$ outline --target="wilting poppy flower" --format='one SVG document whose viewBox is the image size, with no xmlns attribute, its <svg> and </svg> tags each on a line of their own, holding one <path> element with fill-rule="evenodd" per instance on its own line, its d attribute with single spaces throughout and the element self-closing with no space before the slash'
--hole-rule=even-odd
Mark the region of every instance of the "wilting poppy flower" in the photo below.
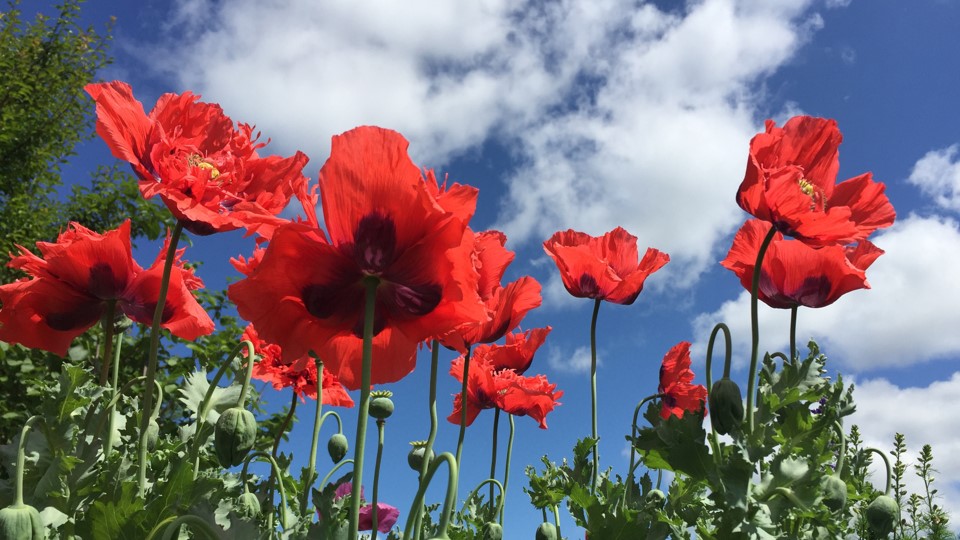
<svg viewBox="0 0 960 540">
<path fill-rule="evenodd" d="M 477 288 L 479 296 L 487 310 L 483 320 L 465 322 L 440 338 L 441 343 L 462 353 L 466 352 L 468 346 L 480 343 L 492 343 L 517 327 L 524 316 L 531 310 L 541 304 L 540 285 L 533 277 L 525 276 L 503 287 L 501 281 L 506 268 L 515 256 L 513 252 L 505 248 L 506 237 L 503 233 L 496 231 L 487 231 L 476 233 L 468 230 L 465 234 L 473 243 L 471 256 L 477 276 Z"/>
<path fill-rule="evenodd" d="M 563 396 L 563 391 L 556 391 L 556 384 L 550 384 L 543 375 L 532 376 L 521 376 L 511 369 L 499 369 L 491 360 L 497 358 L 499 345 L 478 345 L 472 354 L 468 376 L 466 399 L 466 425 L 471 425 L 481 410 L 497 408 L 516 416 L 529 416 L 538 422 L 539 426 L 544 430 L 547 426 L 544 418 L 558 403 L 559 398 Z M 463 405 L 460 392 L 454 396 L 453 412 L 448 416 L 448 421 L 455 424 L 460 424 Z M 452 363 L 450 374 L 462 383 L 463 379 L 464 357 L 462 356 Z"/>
<path fill-rule="evenodd" d="M 694 374 L 690 368 L 691 363 L 690 352 L 690 342 L 680 342 L 669 351 L 664 357 L 661 365 L 659 378 L 660 380 L 658 392 L 662 394 L 660 415 L 663 419 L 667 419 L 671 414 L 681 418 L 685 412 L 698 412 L 703 410 L 707 397 L 706 388 L 701 385 L 693 385 Z"/>
<path fill-rule="evenodd" d="M 230 286 L 229 293 L 241 316 L 253 323 L 263 338 L 281 346 L 284 362 L 293 361 L 314 350 L 350 390 L 360 387 L 361 356 L 346 351 L 358 351 L 364 320 L 365 280 L 376 280 L 372 385 L 397 381 L 414 369 L 417 345 L 428 337 L 440 335 L 467 320 L 482 320 L 487 315 L 476 291 L 468 286 L 473 268 L 461 245 L 467 223 L 440 207 L 426 186 L 422 174 L 407 155 L 407 142 L 399 133 L 367 125 L 334 137 L 330 157 L 320 171 L 320 195 L 329 239 L 317 228 L 316 219 L 279 226 L 273 233 L 261 260 L 247 278 Z"/>
<path fill-rule="evenodd" d="M 303 402 L 305 396 L 315 400 L 317 396 L 317 370 L 315 361 L 308 357 L 292 363 L 286 363 L 281 360 L 281 350 L 279 346 L 268 343 L 261 339 L 251 323 L 244 331 L 242 339 L 252 341 L 255 352 L 260 358 L 254 365 L 252 375 L 255 379 L 271 383 L 276 391 L 290 386 Z M 322 403 L 330 406 L 353 407 L 354 402 L 336 376 L 329 369 L 324 369 L 322 376 Z"/>
<path fill-rule="evenodd" d="M 595 237 L 572 230 L 557 232 L 544 243 L 544 249 L 558 266 L 565 287 L 569 293 L 576 297 L 604 300 L 614 303 L 628 305 L 634 302 L 642 290 L 646 278 L 669 262 L 669 255 L 649 247 L 642 260 L 638 260 L 637 238 L 620 227 L 600 237 Z"/>
<path fill-rule="evenodd" d="M 55 243 L 37 242 L 41 257 L 20 246 L 20 255 L 13 257 L 8 266 L 26 271 L 31 277 L 0 287 L 0 340 L 65 355 L 72 340 L 100 321 L 112 302 L 117 311 L 140 323 L 151 324 L 158 299 L 166 246 L 150 268 L 144 270 L 133 260 L 130 241 L 130 224 L 127 220 L 117 229 L 100 234 L 72 222 Z M 202 286 L 202 282 L 190 270 L 183 268 L 180 258 L 184 250 L 177 250 L 163 311 L 162 326 L 183 339 L 193 340 L 214 330 L 212 321 L 190 292 Z"/>
<path fill-rule="evenodd" d="M 377 502 L 377 531 L 385 533 L 389 532 L 399 518 L 399 509 L 388 504 Z M 359 531 L 373 530 L 373 518 L 372 514 L 373 504 L 362 504 L 359 513 Z M 352 482 L 346 482 L 337 486 L 333 496 L 335 500 L 350 496 L 352 492 Z M 363 487 L 361 487 L 361 493 L 360 498 L 364 502 Z"/>
<path fill-rule="evenodd" d="M 300 152 L 286 159 L 278 156 L 260 157 L 257 151 L 267 143 L 258 143 L 252 127 L 246 124 L 235 125 L 218 105 L 198 101 L 200 97 L 189 92 L 162 95 L 149 115 L 134 97 L 130 86 L 123 81 L 88 84 L 85 89 L 96 103 L 96 129 L 116 157 L 130 162 L 140 180 L 139 185 L 142 195 L 149 199 L 157 194 L 188 231 L 203 235 L 246 227 L 250 216 L 277 214 L 285 208 L 291 197 L 307 180 L 301 173 L 309 158 Z"/>
<path fill-rule="evenodd" d="M 839 244 L 850 244 L 866 238 L 877 229 L 890 226 L 895 220 L 895 211 L 884 193 L 885 185 L 874 181 L 870 172 L 836 184 L 839 165 L 838 149 L 842 136 L 834 120 L 804 116 L 790 118 L 783 127 L 777 127 L 772 119 L 766 122 L 766 131 L 755 136 L 751 141 L 745 176 L 737 194 L 737 201 L 742 209 L 760 219 L 773 223 L 779 231 L 815 247 Z"/>
<path fill-rule="evenodd" d="M 856 246 L 828 246 L 818 249 L 812 248 L 798 241 L 785 240 L 782 234 L 776 232 L 762 261 L 758 298 L 769 306 L 776 308 L 792 308 L 798 306 L 816 308 L 830 305 L 846 293 L 854 290 L 868 288 L 865 271 L 884 251 L 866 240 L 860 240 Z M 736 274 L 745 288 L 751 290 L 757 254 L 770 225 L 760 220 L 749 220 L 738 230 L 728 255 L 720 264 Z"/>
</svg>

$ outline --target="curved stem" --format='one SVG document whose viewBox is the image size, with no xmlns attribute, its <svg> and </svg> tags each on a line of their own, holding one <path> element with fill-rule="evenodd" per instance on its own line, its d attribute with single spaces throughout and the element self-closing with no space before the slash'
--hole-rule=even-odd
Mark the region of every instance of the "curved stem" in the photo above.
<svg viewBox="0 0 960 540">
<path fill-rule="evenodd" d="M 477 495 L 478 491 L 485 485 L 489 483 L 491 490 L 495 487 L 499 489 L 501 495 L 500 500 L 494 510 L 494 516 L 502 512 L 503 506 L 504 487 L 500 482 L 493 478 L 489 478 L 480 482 L 470 493 L 464 501 L 464 506 L 460 514 L 464 514 L 466 510 L 466 504 Z"/>
<path fill-rule="evenodd" d="M 322 394 L 323 364 L 322 360 L 311 352 L 315 362 L 317 373 L 317 394 L 315 408 L 315 417 L 310 450 L 306 483 L 302 493 L 300 503 L 304 513 L 306 512 L 310 489 L 313 485 L 316 474 L 316 459 L 319 435 L 323 420 L 322 411 Z"/>
<path fill-rule="evenodd" d="M 495 478 L 496 472 L 496 467 L 498 439 L 498 429 L 500 414 L 500 409 L 495 407 L 492 438 L 491 461 L 490 479 Z M 489 505 L 492 510 L 494 502 L 494 485 L 490 482 L 489 497 Z"/>
<path fill-rule="evenodd" d="M 458 473 L 458 468 L 455 456 L 448 452 L 444 452 L 431 461 L 430 466 L 425 477 L 418 490 L 410 510 L 404 531 L 403 538 L 410 538 L 412 526 L 415 520 L 413 519 L 414 511 L 422 506 L 426 490 L 441 462 L 446 462 L 448 466 L 448 481 L 446 494 L 439 524 L 440 538 L 447 538 L 447 529 L 449 525 L 450 517 L 456 498 L 456 488 Z"/>
<path fill-rule="evenodd" d="M 862 450 L 864 453 L 869 452 L 873 452 L 877 454 L 881 457 L 884 462 L 886 471 L 886 478 L 884 494 L 888 496 L 891 488 L 891 479 L 892 475 L 890 463 L 888 458 L 882 451 L 875 448 L 868 447 Z"/>
<path fill-rule="evenodd" d="M 506 491 L 508 484 L 509 478 L 511 457 L 515 430 L 514 421 L 514 417 L 512 414 L 508 414 L 509 424 L 509 431 L 508 442 L 505 461 L 505 468 L 503 486 L 499 516 L 499 522 L 502 528 L 504 521 L 504 510 Z"/>
<path fill-rule="evenodd" d="M 461 415 L 459 426 L 459 432 L 456 453 L 456 459 L 458 467 L 461 462 L 462 451 L 465 434 L 467 411 L 467 394 L 469 370 L 472 348 L 468 345 L 466 354 L 464 356 L 462 387 L 460 395 Z"/>
<path fill-rule="evenodd" d="M 752 332 L 751 355 L 751 361 L 748 373 L 747 399 L 746 408 L 747 406 L 748 428 L 751 435 L 754 430 L 754 410 L 757 364 L 758 360 L 759 344 L 758 297 L 762 263 L 765 254 L 777 231 L 772 224 L 759 249 L 752 277 L 751 300 L 751 328 Z"/>
<path fill-rule="evenodd" d="M 795 305 L 791 308 L 790 331 L 790 359 L 797 359 L 796 333 L 798 309 L 799 306 Z"/>
<path fill-rule="evenodd" d="M 17 448 L 16 475 L 15 488 L 15 500 L 13 506 L 18 507 L 24 505 L 23 494 L 23 480 L 25 465 L 25 449 L 27 436 L 34 423 L 44 420 L 42 416 L 31 416 L 25 423 L 21 431 L 20 438 Z"/>
<path fill-rule="evenodd" d="M 373 484 L 372 499 L 371 518 L 373 526 L 371 533 L 374 540 L 376 539 L 379 524 L 378 517 L 378 495 L 379 479 L 384 442 L 385 420 L 379 418 L 376 423 L 378 428 L 378 445 L 376 458 Z"/>
<path fill-rule="evenodd" d="M 170 277 L 176 255 L 176 251 L 183 228 L 182 222 L 178 221 L 171 234 L 162 273 L 157 304 L 153 314 L 146 372 L 146 384 L 143 405 L 143 411 L 152 410 L 154 397 L 153 392 L 153 381 L 155 380 L 158 361 L 158 353 L 163 310 L 169 285 Z M 143 415 L 140 422 L 139 439 L 138 470 L 138 496 L 145 499 L 147 459 L 147 440 L 149 421 L 148 415 Z"/>
<path fill-rule="evenodd" d="M 362 483 L 363 462 L 366 438 L 367 423 L 369 411 L 373 331 L 376 294 L 379 283 L 379 278 L 372 276 L 366 276 L 363 280 L 365 288 L 365 302 L 363 336 L 361 383 L 360 388 L 360 400 L 358 412 L 354 459 L 354 474 L 352 483 L 351 504 L 349 516 L 349 538 L 356 538 L 359 526 L 360 494 Z"/>
<path fill-rule="evenodd" d="M 204 536 L 210 540 L 218 540 L 219 536 L 215 530 L 203 519 L 195 515 L 187 514 L 176 518 L 164 528 L 164 533 L 160 540 L 172 540 L 179 530 L 182 525 L 187 525 L 196 530 L 200 531 Z"/>
<path fill-rule="evenodd" d="M 712 361 L 713 349 L 718 332 L 723 331 L 725 342 L 724 368 L 722 378 L 729 378 L 730 374 L 732 358 L 732 342 L 730 330 L 725 323 L 718 323 L 712 331 L 709 340 L 706 355 L 706 385 L 708 396 L 712 391 Z M 710 442 L 714 457 L 714 460 L 718 468 L 722 465 L 722 459 L 718 436 L 711 420 Z"/>
<path fill-rule="evenodd" d="M 251 385 L 252 373 L 254 365 L 256 361 L 255 350 L 252 342 L 248 341 L 242 341 L 240 345 L 241 347 L 245 345 L 247 346 L 248 351 L 246 368 L 240 394 L 238 398 L 236 406 L 241 408 L 245 406 L 245 401 Z"/>
<path fill-rule="evenodd" d="M 836 475 L 840 478 L 844 464 L 846 449 L 846 436 L 840 423 L 835 421 L 833 425 L 840 439 L 840 444 L 836 468 Z"/>
<path fill-rule="evenodd" d="M 331 468 L 331 470 L 325 475 L 320 484 L 320 489 L 322 490 L 324 486 L 328 483 L 331 476 L 338 470 L 343 466 L 347 464 L 352 464 L 354 463 L 353 459 L 343 459 Z"/>
<path fill-rule="evenodd" d="M 635 464 L 635 450 L 632 439 L 637 436 L 637 422 L 640 411 L 645 403 L 654 399 L 660 398 L 664 395 L 659 393 L 644 398 L 636 405 L 633 416 L 631 427 L 631 438 L 630 457 L 628 471 L 627 487 L 624 493 L 624 504 L 628 503 L 630 499 L 631 488 L 634 476 Z M 708 354 L 708 367 L 709 365 L 709 352 Z"/>
<path fill-rule="evenodd" d="M 596 331 L 596 327 L 601 300 L 596 298 L 591 320 L 590 333 L 591 357 L 591 424 L 592 428 L 591 435 L 595 442 L 592 453 L 592 467 L 591 494 L 596 492 L 599 473 L 599 439 L 597 423 L 597 400 L 596 377 L 597 360 Z"/>
<path fill-rule="evenodd" d="M 113 397 L 118 396 L 117 389 L 119 374 L 119 369 L 120 353 L 123 340 L 123 333 L 121 332 L 116 337 L 116 344 L 114 348 L 113 368 L 112 373 L 113 374 L 111 388 L 113 391 Z M 105 439 L 103 452 L 105 459 L 109 457 L 112 450 L 113 440 L 113 434 L 115 423 L 114 413 L 115 405 L 115 401 L 107 408 L 108 422 L 108 430 Z M 156 401 L 160 402 L 162 398 Z"/>
<path fill-rule="evenodd" d="M 428 405 L 430 420 L 430 429 L 424 455 L 428 456 L 432 455 L 432 450 L 438 430 L 438 419 L 436 407 L 436 393 L 438 369 L 439 351 L 440 345 L 438 340 L 434 339 L 431 344 L 431 364 L 429 390 Z M 419 540 L 421 534 L 422 512 L 418 512 L 415 517 L 415 521 L 414 540 Z M 430 459 L 424 459 L 421 464 L 419 475 L 419 482 L 422 484 L 430 463 Z"/>
<path fill-rule="evenodd" d="M 251 460 L 256 457 L 265 459 L 271 465 L 271 475 L 279 475 L 280 470 L 276 462 L 271 455 L 263 451 L 251 452 L 247 457 L 245 457 L 241 474 L 241 480 L 246 491 L 246 474 L 248 465 Z M 282 478 L 278 483 L 281 499 L 281 505 L 280 509 L 281 515 L 281 527 L 285 528 L 287 525 L 287 516 L 286 511 L 288 504 L 287 498 Z M 268 495 L 268 500 L 273 501 L 272 492 Z"/>
</svg>

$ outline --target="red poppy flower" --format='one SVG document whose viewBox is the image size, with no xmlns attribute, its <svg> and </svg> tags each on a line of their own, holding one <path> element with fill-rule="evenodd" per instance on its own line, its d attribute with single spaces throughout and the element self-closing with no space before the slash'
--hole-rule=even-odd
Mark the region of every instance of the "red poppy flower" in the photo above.
<svg viewBox="0 0 960 540">
<path fill-rule="evenodd" d="M 0 340 L 65 355 L 72 340 L 101 320 L 110 302 L 115 302 L 116 309 L 137 322 L 151 325 L 158 298 L 166 245 L 150 268 L 143 270 L 132 258 L 130 239 L 130 224 L 127 220 L 117 229 L 100 234 L 72 222 L 55 243 L 38 242 L 39 257 L 19 245 L 20 254 L 12 258 L 8 266 L 26 271 L 31 277 L 0 287 Z M 202 286 L 201 280 L 181 264 L 182 249 L 177 251 L 164 306 L 162 326 L 183 339 L 192 340 L 213 331 L 215 325 L 190 292 Z"/>
<path fill-rule="evenodd" d="M 547 428 L 545 420 L 546 415 L 555 408 L 564 392 L 556 390 L 556 384 L 550 384 L 543 375 L 523 376 L 510 369 L 498 369 L 492 360 L 498 358 L 499 345 L 479 345 L 472 353 L 467 385 L 466 402 L 466 425 L 471 425 L 481 410 L 495 408 L 516 416 L 529 416 L 537 421 L 542 430 Z M 460 424 L 463 404 L 459 393 L 454 396 L 453 412 L 448 416 L 448 421 L 455 424 Z M 463 382 L 464 357 L 462 355 L 452 363 L 450 372 L 458 381 Z"/>
<path fill-rule="evenodd" d="M 253 343 L 255 352 L 260 358 L 254 365 L 252 375 L 255 379 L 271 383 L 274 389 L 279 390 L 290 386 L 303 402 L 305 396 L 315 400 L 317 396 L 317 375 L 316 362 L 307 356 L 293 363 L 284 363 L 281 359 L 281 350 L 279 346 L 268 343 L 260 338 L 252 324 L 244 329 L 243 338 Z M 324 369 L 322 377 L 322 404 L 344 407 L 354 407 L 354 402 L 336 376 L 329 369 Z"/>
<path fill-rule="evenodd" d="M 638 260 L 637 238 L 622 228 L 618 227 L 599 238 L 571 230 L 556 233 L 543 244 L 545 250 L 558 266 L 565 287 L 569 293 L 576 297 L 599 299 L 618 304 L 631 305 L 636 299 L 642 290 L 646 278 L 669 262 L 669 255 L 649 247 L 642 260 Z"/>
<path fill-rule="evenodd" d="M 265 340 L 281 345 L 284 361 L 292 361 L 314 350 L 337 375 L 346 387 L 354 390 L 360 386 L 360 355 L 335 353 L 356 350 L 363 327 L 365 290 L 364 281 L 367 276 L 377 278 L 372 385 L 397 381 L 414 369 L 417 344 L 430 336 L 440 335 L 466 320 L 481 320 L 487 315 L 474 289 L 462 284 L 471 282 L 472 266 L 461 245 L 466 223 L 438 205 L 419 170 L 407 156 L 407 142 L 399 133 L 367 125 L 334 137 L 330 157 L 320 171 L 320 194 L 329 241 L 312 221 L 284 224 L 275 230 L 263 256 L 249 277 L 230 286 L 229 293 L 241 316 L 253 323 Z"/>
<path fill-rule="evenodd" d="M 163 94 L 149 115 L 145 114 L 142 104 L 134 98 L 131 87 L 123 81 L 88 84 L 85 89 L 96 102 L 97 132 L 110 148 L 114 156 L 129 162 L 140 179 L 140 190 L 145 199 L 158 195 L 187 230 L 202 235 L 231 230 L 246 226 L 250 216 L 275 215 L 284 209 L 291 197 L 306 181 L 301 172 L 309 159 L 301 151 L 288 158 L 273 156 L 262 158 L 256 152 L 267 143 L 258 143 L 251 126 L 243 123 L 236 127 L 218 105 L 198 101 L 200 97 L 188 92 L 181 94 Z"/>
<path fill-rule="evenodd" d="M 816 308 L 830 305 L 846 293 L 854 290 L 869 288 L 864 271 L 885 252 L 866 240 L 862 240 L 855 246 L 828 246 L 818 249 L 812 248 L 799 241 L 786 240 L 778 231 L 768 247 L 762 264 L 758 298 L 769 306 L 776 308 L 792 308 L 798 306 Z M 748 220 L 735 236 L 731 249 L 721 265 L 735 273 L 747 291 L 751 290 L 757 254 L 770 225 L 762 220 Z"/>
<path fill-rule="evenodd" d="M 681 418 L 685 412 L 698 412 L 703 410 L 707 397 L 706 388 L 701 385 L 693 385 L 694 374 L 690 368 L 691 363 L 690 352 L 690 342 L 681 342 L 675 346 L 664 356 L 660 370 L 660 382 L 658 391 L 661 395 L 661 417 L 666 420 L 671 414 Z"/>
<path fill-rule="evenodd" d="M 490 348 L 487 352 L 487 357 L 492 364 L 495 371 L 499 371 L 509 369 L 520 375 L 524 374 L 531 364 L 536 351 L 544 342 L 553 327 L 548 327 L 529 330 L 523 333 L 506 334 L 505 345 Z"/>
<path fill-rule="evenodd" d="M 496 231 L 488 231 L 477 233 L 468 230 L 465 236 L 472 243 L 471 254 L 474 268 L 477 274 L 476 287 L 486 309 L 484 320 L 466 322 L 439 339 L 443 344 L 462 353 L 466 352 L 468 346 L 480 343 L 492 343 L 517 327 L 522 319 L 528 312 L 541 304 L 540 285 L 533 277 L 525 276 L 503 287 L 501 281 L 507 267 L 516 255 L 505 247 L 506 238 L 503 233 Z"/>
<path fill-rule="evenodd" d="M 741 208 L 758 218 L 772 223 L 782 232 L 815 247 L 853 243 L 866 238 L 877 229 L 890 226 L 895 220 L 895 211 L 884 193 L 885 185 L 874 181 L 870 172 L 837 184 L 836 179 L 839 167 L 838 149 L 842 136 L 834 120 L 804 116 L 792 117 L 781 129 L 771 120 L 766 121 L 766 131 L 755 136 L 751 141 L 746 173 L 737 195 L 737 201 Z"/>
</svg>

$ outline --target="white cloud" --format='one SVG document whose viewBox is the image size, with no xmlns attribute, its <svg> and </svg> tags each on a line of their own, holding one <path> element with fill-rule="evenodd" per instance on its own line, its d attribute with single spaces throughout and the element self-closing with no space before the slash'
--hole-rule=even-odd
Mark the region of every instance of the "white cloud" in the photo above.
<svg viewBox="0 0 960 540">
<path fill-rule="evenodd" d="M 641 238 L 639 243 L 669 252 L 674 261 L 663 271 L 673 286 L 689 286 L 715 256 L 714 245 L 737 224 L 738 212 L 730 202 L 742 176 L 749 139 L 759 128 L 753 87 L 785 62 L 823 24 L 819 15 L 806 13 L 813 0 L 703 0 L 669 13 L 627 0 L 536 2 L 426 0 L 414 3 L 378 2 L 376 9 L 348 1 L 181 0 L 172 33 L 187 33 L 156 52 L 155 58 L 186 87 L 222 104 L 235 118 L 254 123 L 274 140 L 274 151 L 302 149 L 312 157 L 313 175 L 328 151 L 329 135 L 369 122 L 397 129 L 411 139 L 411 152 L 417 162 L 435 167 L 495 136 L 516 149 L 521 163 L 509 176 L 498 225 L 516 242 L 535 243 L 557 230 L 573 227 L 598 235 L 620 224 Z M 456 179 L 481 184 L 483 179 Z"/>
<path fill-rule="evenodd" d="M 918 186 L 925 195 L 932 197 L 938 206 L 954 211 L 960 211 L 960 157 L 958 153 L 960 149 L 960 144 L 955 144 L 947 148 L 930 151 L 915 163 L 908 180 L 912 184 Z"/>
<path fill-rule="evenodd" d="M 830 306 L 816 310 L 801 309 L 798 318 L 798 341 L 801 348 L 809 337 L 814 337 L 828 356 L 844 371 L 865 372 L 878 367 L 910 365 L 960 354 L 960 312 L 956 308 L 956 299 L 960 297 L 960 284 L 953 269 L 960 267 L 960 227 L 956 221 L 947 218 L 910 216 L 901 219 L 890 229 L 877 234 L 872 241 L 886 251 L 866 273 L 873 290 L 853 291 Z M 744 291 L 736 300 L 726 302 L 716 311 L 698 316 L 694 323 L 694 334 L 698 340 L 694 350 L 702 356 L 709 333 L 715 323 L 726 322 L 731 329 L 739 365 L 744 365 L 750 346 L 749 295 Z M 773 310 L 761 303 L 759 312 L 761 327 L 761 350 L 783 350 L 788 339 L 789 310 Z"/>
<path fill-rule="evenodd" d="M 589 347 L 578 347 L 571 354 L 559 348 L 551 346 L 548 351 L 548 355 L 547 360 L 551 368 L 559 372 L 572 373 L 589 373 L 591 366 L 591 355 Z M 597 365 L 601 365 L 601 359 L 598 352 Z"/>
<path fill-rule="evenodd" d="M 829 9 L 842 8 L 847 7 L 851 4 L 852 0 L 826 0 L 826 7 Z"/>
</svg>

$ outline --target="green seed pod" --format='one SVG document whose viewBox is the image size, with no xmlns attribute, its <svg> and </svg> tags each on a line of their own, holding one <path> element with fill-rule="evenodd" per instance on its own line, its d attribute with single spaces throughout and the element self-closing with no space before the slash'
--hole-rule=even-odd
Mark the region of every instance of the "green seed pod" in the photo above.
<svg viewBox="0 0 960 540">
<path fill-rule="evenodd" d="M 647 503 L 657 507 L 662 507 L 666 499 L 665 494 L 661 490 L 657 489 L 653 489 L 645 495 L 645 499 Z"/>
<path fill-rule="evenodd" d="M 737 384 L 729 378 L 725 377 L 714 383 L 708 398 L 710 417 L 714 430 L 721 435 L 727 434 L 742 423 L 744 416 L 744 412 L 741 392 Z"/>
<path fill-rule="evenodd" d="M 259 518 L 261 514 L 261 504 L 256 494 L 246 491 L 238 498 L 236 509 L 237 514 L 243 518 L 249 520 L 255 520 Z"/>
<path fill-rule="evenodd" d="M 847 486 L 840 478 L 834 475 L 829 475 L 822 479 L 821 484 L 822 500 L 825 506 L 832 510 L 841 510 L 845 505 L 847 497 Z"/>
<path fill-rule="evenodd" d="M 413 471 L 420 472 L 426 453 L 426 446 L 415 444 L 408 454 L 408 464 Z M 434 455 L 431 449 L 428 460 L 428 463 L 433 460 Z"/>
<path fill-rule="evenodd" d="M 880 495 L 866 507 L 865 514 L 869 527 L 874 534 L 884 537 L 894 530 L 895 525 L 899 520 L 900 509 L 895 500 L 887 495 Z"/>
<path fill-rule="evenodd" d="M 481 540 L 502 540 L 503 536 L 503 530 L 501 525 L 495 522 L 488 522 L 484 524 L 481 533 Z"/>
<path fill-rule="evenodd" d="M 249 451 L 253 448 L 258 430 L 255 417 L 251 412 L 239 407 L 234 407 L 223 411 L 215 427 L 215 438 L 214 445 L 216 456 L 220 464 L 225 468 L 241 464 Z"/>
<path fill-rule="evenodd" d="M 556 527 L 552 524 L 548 522 L 543 522 L 538 528 L 536 532 L 536 540 L 558 540 Z"/>
<path fill-rule="evenodd" d="M 336 433 L 330 437 L 327 444 L 328 454 L 334 463 L 338 463 L 347 455 L 349 444 L 347 438 L 341 433 Z"/>
<path fill-rule="evenodd" d="M 155 419 L 151 418 L 148 424 L 147 429 L 146 438 L 147 448 L 151 451 L 155 449 L 158 441 L 159 437 L 160 426 Z"/>
<path fill-rule="evenodd" d="M 394 404 L 390 398 L 386 396 L 378 396 L 370 401 L 369 410 L 370 415 L 376 419 L 383 420 L 390 417 L 394 411 Z"/>
<path fill-rule="evenodd" d="M 46 538 L 46 532 L 39 513 L 34 507 L 27 505 L 19 505 L 15 504 L 0 510 L 0 540 L 41 540 Z"/>
</svg>

